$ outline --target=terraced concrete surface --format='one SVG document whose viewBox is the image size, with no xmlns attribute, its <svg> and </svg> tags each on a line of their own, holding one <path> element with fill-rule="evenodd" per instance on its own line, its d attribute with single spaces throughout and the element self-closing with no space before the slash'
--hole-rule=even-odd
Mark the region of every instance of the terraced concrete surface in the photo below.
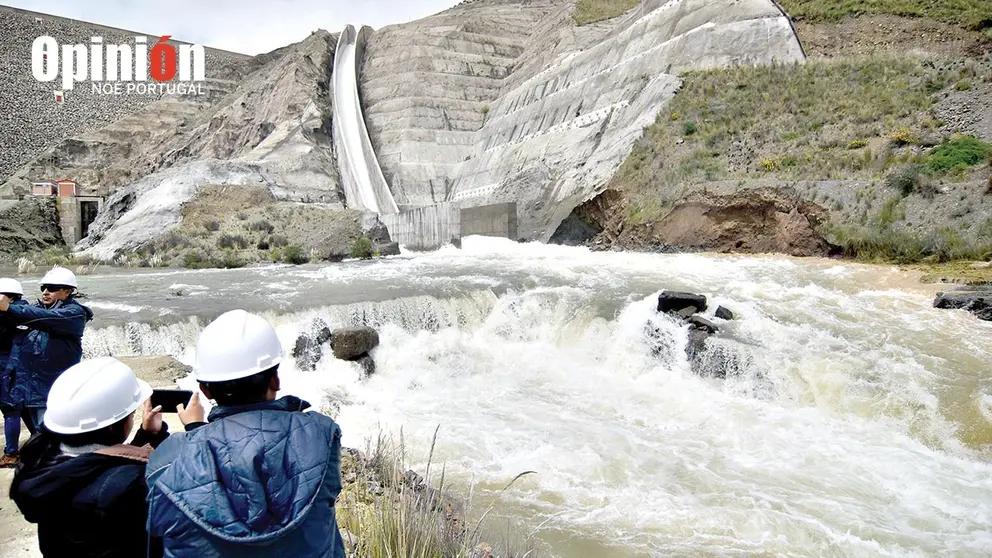
<svg viewBox="0 0 992 558">
<path fill-rule="evenodd" d="M 371 36 L 360 77 L 369 129 L 385 176 L 400 207 L 421 206 L 446 201 L 462 207 L 517 200 L 521 238 L 546 240 L 574 205 L 595 195 L 680 85 L 678 72 L 695 68 L 801 60 L 805 57 L 788 20 L 771 0 L 647 0 L 623 17 L 577 28 L 569 16 L 575 2 L 556 0 L 477 0 L 423 20 L 382 29 Z"/>
</svg>

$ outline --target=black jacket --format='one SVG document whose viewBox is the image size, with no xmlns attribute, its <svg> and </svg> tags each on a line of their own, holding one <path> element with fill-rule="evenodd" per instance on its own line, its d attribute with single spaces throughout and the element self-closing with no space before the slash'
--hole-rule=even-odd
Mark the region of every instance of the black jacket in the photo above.
<svg viewBox="0 0 992 558">
<path fill-rule="evenodd" d="M 39 548 L 45 558 L 131 558 L 151 557 L 161 556 L 161 541 L 149 539 L 145 527 L 147 515 L 145 472 L 148 452 L 137 446 L 148 444 L 156 446 L 168 436 L 167 428 L 163 423 L 163 433 L 152 435 L 140 429 L 129 447 L 114 446 L 117 453 L 133 453 L 128 457 L 87 452 L 74 458 L 60 453 L 48 457 L 35 467 L 25 465 L 16 472 L 11 487 L 10 495 L 27 520 L 38 525 Z"/>
</svg>

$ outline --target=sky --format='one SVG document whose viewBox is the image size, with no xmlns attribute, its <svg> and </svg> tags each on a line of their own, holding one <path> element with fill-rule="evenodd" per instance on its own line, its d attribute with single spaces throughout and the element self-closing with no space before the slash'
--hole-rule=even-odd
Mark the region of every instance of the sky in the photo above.
<svg viewBox="0 0 992 558">
<path fill-rule="evenodd" d="M 458 0 L 167 0 L 159 2 L 144 0 L 0 0 L 5 5 L 156 35 L 171 35 L 178 40 L 251 55 L 267 52 L 304 39 L 314 30 L 322 28 L 334 33 L 348 24 L 377 27 L 419 19 L 457 5 Z"/>
</svg>

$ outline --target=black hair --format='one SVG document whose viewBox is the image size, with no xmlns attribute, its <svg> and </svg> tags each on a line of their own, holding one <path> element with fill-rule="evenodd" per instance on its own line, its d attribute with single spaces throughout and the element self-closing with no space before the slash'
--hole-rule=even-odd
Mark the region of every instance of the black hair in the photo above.
<svg viewBox="0 0 992 558">
<path fill-rule="evenodd" d="M 220 382 L 199 382 L 208 389 L 212 398 L 221 406 L 243 405 L 265 401 L 265 397 L 271 380 L 278 373 L 278 365 L 244 378 Z"/>
<path fill-rule="evenodd" d="M 19 454 L 20 458 L 15 470 L 18 474 L 25 470 L 33 470 L 60 454 L 60 444 L 78 447 L 96 444 L 110 446 L 122 443 L 126 440 L 129 433 L 125 427 L 128 416 L 113 424 L 97 430 L 80 434 L 63 434 L 52 432 L 44 424 L 40 425 L 37 432 L 28 439 L 20 449 Z"/>
<path fill-rule="evenodd" d="M 2 294 L 8 298 L 12 301 L 18 301 L 22 299 L 22 295 L 15 293 L 0 293 L 1 294 Z"/>
</svg>

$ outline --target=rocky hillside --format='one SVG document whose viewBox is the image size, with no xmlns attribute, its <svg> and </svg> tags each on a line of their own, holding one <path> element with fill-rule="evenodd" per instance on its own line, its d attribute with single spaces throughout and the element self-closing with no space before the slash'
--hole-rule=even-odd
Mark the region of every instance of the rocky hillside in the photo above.
<svg viewBox="0 0 992 558">
<path fill-rule="evenodd" d="M 741 211 L 743 200 L 767 200 L 769 191 L 793 197 L 792 207 L 815 205 L 818 218 L 808 220 L 822 242 L 815 254 L 835 253 L 907 261 L 922 259 L 989 258 L 992 254 L 992 101 L 992 4 L 982 1 L 920 3 L 808 2 L 795 0 L 782 3 L 797 14 L 795 24 L 810 59 L 804 63 L 684 72 L 680 90 L 644 134 L 612 179 L 601 186 L 608 192 L 580 206 L 555 234 L 556 241 L 574 243 L 583 238 L 595 246 L 649 249 L 708 249 L 724 251 L 781 251 L 805 255 L 809 249 L 762 245 L 750 240 L 768 231 L 768 203 L 754 204 L 754 211 Z M 709 224 L 688 239 L 679 225 L 690 214 Z M 790 212 L 782 207 L 769 215 L 782 221 Z M 733 230 L 742 243 L 727 242 L 726 232 Z M 737 217 L 729 221 L 727 207 L 736 207 Z"/>
<path fill-rule="evenodd" d="M 62 143 L 78 135 L 95 130 L 129 116 L 164 99 L 169 112 L 196 111 L 197 107 L 208 100 L 188 97 L 149 95 L 101 95 L 92 93 L 89 83 L 79 84 L 73 89 L 65 92 L 65 102 L 60 105 L 55 102 L 53 91 L 62 89 L 59 82 L 39 83 L 31 74 L 31 51 L 33 39 L 42 35 L 52 36 L 61 44 L 88 44 L 91 36 L 102 36 L 105 44 L 131 43 L 138 33 L 84 23 L 44 14 L 0 6 L 0 67 L 5 68 L 0 77 L 0 160 L 0 197 L 25 193 L 24 181 L 2 184 L 21 167 L 37 159 L 39 154 L 49 151 L 53 156 L 38 164 L 38 177 L 61 178 L 59 165 L 63 155 L 72 153 L 73 147 Z M 213 95 L 222 94 L 251 71 L 254 63 L 251 57 L 214 49 L 206 49 L 207 87 Z M 172 130 L 167 119 L 156 128 L 151 121 L 144 131 Z M 146 116 L 160 111 L 153 108 Z"/>
<path fill-rule="evenodd" d="M 56 200 L 52 198 L 36 199 L 32 198 L 19 201 L 0 200 L 0 262 L 12 262 L 25 253 L 41 251 L 53 247 L 63 247 L 64 243 L 61 235 Z"/>
<path fill-rule="evenodd" d="M 105 196 L 104 208 L 77 249 L 77 257 L 129 263 L 231 265 L 269 260 L 309 260 L 313 254 L 336 259 L 348 254 L 356 237 L 370 237 L 372 248 L 388 249 L 388 235 L 374 218 L 344 209 L 331 138 L 330 75 L 337 36 L 319 30 L 300 42 L 254 58 L 208 51 L 208 95 L 176 97 L 92 95 L 87 88 L 77 88 L 60 107 L 51 100 L 52 92 L 45 90 L 46 107 L 31 95 L 10 100 L 18 109 L 7 113 L 27 123 L 23 127 L 51 142 L 47 144 L 9 141 L 34 157 L 7 150 L 11 165 L 21 165 L 4 177 L 0 192 L 15 198 L 27 192 L 31 181 L 51 177 L 72 177 L 79 181 L 84 194 Z M 35 23 L 35 14 L 3 9 L 0 15 L 11 32 L 4 36 L 16 51 L 30 52 L 30 41 L 43 31 L 64 42 L 83 42 L 96 33 L 111 43 L 135 34 L 47 16 Z M 202 220 L 224 224 L 242 212 L 237 203 L 242 196 L 230 195 L 220 204 L 209 191 L 200 197 L 199 189 L 205 185 L 244 187 L 249 198 L 263 188 L 266 202 L 246 210 L 267 210 L 266 222 L 275 236 L 255 239 L 247 247 L 211 236 L 237 237 L 243 232 L 236 226 L 216 231 L 202 231 Z M 183 223 L 191 208 L 210 208 L 214 215 Z M 33 80 L 28 64 L 25 74 L 7 74 L 6 79 Z M 52 118 L 69 119 L 73 125 L 60 128 Z M 22 83 L 16 91 L 36 91 Z M 4 128 L 16 134 L 16 125 Z M 301 207 L 283 210 L 283 204 Z"/>
<path fill-rule="evenodd" d="M 198 187 L 205 184 L 264 186 L 279 200 L 324 204 L 326 210 L 344 209 L 330 136 L 331 103 L 328 88 L 335 37 L 322 30 L 276 55 L 245 79 L 236 89 L 215 104 L 177 124 L 172 133 L 137 146 L 108 149 L 109 143 L 101 140 L 107 129 L 79 139 L 87 147 L 79 149 L 86 168 L 106 176 L 115 168 L 126 174 L 116 186 L 111 176 L 105 180 L 112 190 L 89 236 L 81 242 L 82 255 L 106 260 L 143 246 L 181 221 L 181 203 L 195 199 Z M 109 128 L 122 126 L 121 121 Z"/>
</svg>

